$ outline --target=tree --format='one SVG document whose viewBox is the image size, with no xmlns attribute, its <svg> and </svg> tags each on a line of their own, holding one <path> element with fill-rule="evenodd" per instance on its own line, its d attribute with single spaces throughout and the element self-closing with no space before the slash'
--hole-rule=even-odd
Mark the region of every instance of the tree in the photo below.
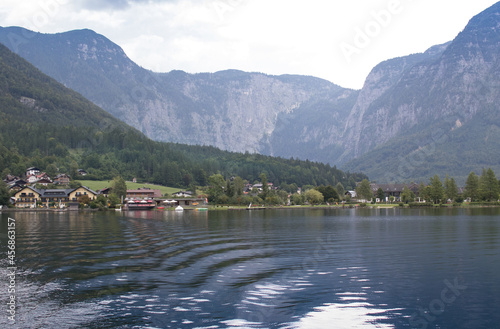
<svg viewBox="0 0 500 329">
<path fill-rule="evenodd" d="M 441 182 L 438 175 L 437 174 L 432 178 L 430 180 L 430 199 L 435 203 L 440 203 L 441 201 L 444 197 L 444 190 Z"/>
<path fill-rule="evenodd" d="M 125 181 L 121 176 L 117 176 L 115 177 L 114 177 L 112 182 L 111 185 L 113 192 L 114 193 L 121 199 L 123 196 L 125 199 L 127 192 L 127 186 Z"/>
<path fill-rule="evenodd" d="M 481 199 L 485 201 L 494 201 L 498 200 L 499 190 L 499 185 L 494 173 L 490 167 L 488 170 L 483 169 L 483 173 L 479 179 L 479 194 Z"/>
<path fill-rule="evenodd" d="M 401 194 L 401 201 L 405 203 L 407 203 L 413 200 L 415 197 L 414 193 L 409 189 L 407 185 L 405 185 Z"/>
<path fill-rule="evenodd" d="M 471 199 L 471 201 L 477 201 L 478 197 L 479 185 L 479 179 L 477 175 L 472 171 L 469 175 L 466 181 L 465 187 L 465 191 L 464 193 L 466 197 Z"/>
<path fill-rule="evenodd" d="M 72 180 L 73 181 L 70 181 L 69 187 L 73 189 L 75 189 L 81 186 L 82 186 L 81 182 Z"/>
<path fill-rule="evenodd" d="M 239 196 L 243 195 L 243 191 L 245 184 L 242 178 L 238 176 L 236 176 L 233 180 L 233 188 L 235 195 Z"/>
<path fill-rule="evenodd" d="M 208 200 L 211 201 L 219 201 L 219 199 L 224 193 L 224 187 L 226 183 L 223 176 L 220 174 L 213 174 L 215 175 L 211 175 L 208 179 L 209 186 L 208 193 Z"/>
<path fill-rule="evenodd" d="M 445 179 L 444 186 L 444 190 L 446 198 L 447 199 L 451 199 L 449 200 L 454 201 L 458 195 L 458 188 L 454 179 L 454 178 L 449 179 L 447 174 Z"/>
<path fill-rule="evenodd" d="M 324 195 L 324 200 L 331 202 L 329 201 L 333 200 L 338 200 L 339 198 L 339 196 L 337 192 L 334 187 L 330 185 L 326 186 L 321 185 L 315 189 L 317 190 Z"/>
<path fill-rule="evenodd" d="M 89 205 L 91 201 L 89 196 L 87 195 L 83 195 L 79 196 L 77 200 L 78 202 L 79 203 L 83 205 Z"/>
<path fill-rule="evenodd" d="M 108 198 L 108 200 L 110 208 L 115 208 L 118 203 L 119 205 L 121 201 L 120 199 L 115 193 L 111 193 Z"/>
<path fill-rule="evenodd" d="M 10 194 L 9 189 L 6 183 L 2 180 L 0 180 L 0 205 L 8 205 L 10 202 Z"/>
<path fill-rule="evenodd" d="M 429 196 L 426 189 L 426 186 L 422 181 L 419 185 L 418 190 L 420 201 L 424 200 L 428 200 L 429 198 Z"/>
<path fill-rule="evenodd" d="M 305 199 L 311 204 L 319 204 L 323 202 L 324 201 L 324 197 L 322 193 L 314 189 L 312 189 L 305 192 Z"/>
<path fill-rule="evenodd" d="M 52 163 L 53 164 L 49 164 L 46 168 L 46 171 L 45 171 L 47 175 L 53 179 L 56 175 L 58 170 L 56 165 Z"/>
<path fill-rule="evenodd" d="M 267 179 L 267 175 L 265 173 L 261 173 L 259 176 L 261 180 L 262 186 L 262 193 L 261 191 L 260 197 L 265 200 L 269 191 L 268 183 Z"/>
<path fill-rule="evenodd" d="M 381 201 L 379 202 L 384 202 L 385 200 L 385 193 L 381 187 L 379 187 L 376 193 L 376 198 L 377 198 Z"/>
<path fill-rule="evenodd" d="M 291 198 L 291 202 L 295 205 L 303 205 L 305 201 L 305 199 L 304 195 L 296 193 L 294 194 L 293 194 Z"/>
<path fill-rule="evenodd" d="M 339 196 L 339 198 L 343 198 L 345 194 L 345 190 L 343 185 L 340 182 L 336 184 L 335 188 Z"/>
<path fill-rule="evenodd" d="M 234 196 L 234 192 L 232 184 L 230 180 L 228 178 L 226 181 L 226 186 L 224 191 L 226 195 L 229 199 L 230 198 Z"/>
<path fill-rule="evenodd" d="M 359 197 L 360 197 L 369 201 L 373 198 L 373 195 L 369 181 L 367 179 L 363 179 L 360 184 L 356 187 L 356 192 L 358 196 Z"/>
</svg>

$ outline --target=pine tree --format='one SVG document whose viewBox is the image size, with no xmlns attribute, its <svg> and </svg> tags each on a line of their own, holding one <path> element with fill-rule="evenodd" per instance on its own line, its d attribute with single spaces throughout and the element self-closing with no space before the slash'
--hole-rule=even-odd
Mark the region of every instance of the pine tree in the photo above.
<svg viewBox="0 0 500 329">
<path fill-rule="evenodd" d="M 379 187 L 376 193 L 376 199 L 377 197 L 380 201 L 381 202 L 385 202 L 385 193 L 381 187 Z"/>
<path fill-rule="evenodd" d="M 488 170 L 483 169 L 483 173 L 479 179 L 479 192 L 481 200 L 490 201 L 494 201 L 498 200 L 499 190 L 498 180 L 497 180 L 493 171 L 490 167 Z"/>
<path fill-rule="evenodd" d="M 413 200 L 415 196 L 413 192 L 409 189 L 407 185 L 405 185 L 402 192 L 401 197 L 401 201 L 405 203 L 407 203 Z"/>
<path fill-rule="evenodd" d="M 432 178 L 430 180 L 430 199 L 435 203 L 439 203 L 444 197 L 444 190 L 441 182 L 438 175 L 437 174 Z"/>
<path fill-rule="evenodd" d="M 453 201 L 455 200 L 458 194 L 458 188 L 454 179 L 455 178 L 452 178 L 450 179 L 447 174 L 445 180 L 444 184 L 445 194 L 446 199 L 449 199 Z"/>
<path fill-rule="evenodd" d="M 9 189 L 6 183 L 2 180 L 0 180 L 0 205 L 8 205 L 10 201 L 10 196 Z"/>
<path fill-rule="evenodd" d="M 479 183 L 479 179 L 477 175 L 473 172 L 471 172 L 468 177 L 466 181 L 465 188 L 465 196 L 471 199 L 471 201 L 477 201 L 478 197 Z"/>
</svg>

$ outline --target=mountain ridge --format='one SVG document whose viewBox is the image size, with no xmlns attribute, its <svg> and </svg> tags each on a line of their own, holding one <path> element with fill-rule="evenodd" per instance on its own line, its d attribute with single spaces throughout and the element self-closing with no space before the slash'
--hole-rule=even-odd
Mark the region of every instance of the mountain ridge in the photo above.
<svg viewBox="0 0 500 329">
<path fill-rule="evenodd" d="M 0 171 L 3 176 L 10 174 L 20 176 L 24 174 L 27 167 L 36 166 L 55 175 L 59 173 L 70 174 L 72 178 L 77 178 L 77 168 L 84 168 L 88 173 L 87 179 L 109 180 L 118 175 L 130 180 L 134 177 L 140 180 L 166 185 L 186 188 L 195 185 L 207 186 L 210 175 L 223 174 L 226 179 L 237 176 L 252 182 L 258 179 L 261 173 L 265 173 L 269 181 L 279 186 L 283 184 L 312 185 L 329 185 L 341 182 L 349 187 L 355 180 L 366 177 L 361 174 L 345 173 L 328 165 L 297 160 L 289 160 L 254 154 L 238 154 L 220 150 L 213 147 L 193 146 L 156 142 L 149 139 L 140 132 L 115 118 L 76 92 L 64 86 L 0 44 Z"/>
</svg>

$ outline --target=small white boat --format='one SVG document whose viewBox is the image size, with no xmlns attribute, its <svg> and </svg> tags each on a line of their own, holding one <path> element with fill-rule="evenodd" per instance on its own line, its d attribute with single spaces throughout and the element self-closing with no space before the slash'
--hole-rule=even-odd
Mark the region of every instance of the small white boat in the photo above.
<svg viewBox="0 0 500 329">
<path fill-rule="evenodd" d="M 182 206 L 179 205 L 179 206 L 175 208 L 175 211 L 179 211 L 180 212 L 184 210 Z"/>
</svg>

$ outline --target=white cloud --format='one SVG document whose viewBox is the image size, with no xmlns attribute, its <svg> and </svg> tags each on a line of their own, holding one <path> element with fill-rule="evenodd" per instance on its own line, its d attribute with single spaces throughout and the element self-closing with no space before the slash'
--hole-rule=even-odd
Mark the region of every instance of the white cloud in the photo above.
<svg viewBox="0 0 500 329">
<path fill-rule="evenodd" d="M 128 0 L 112 1 L 82 0 L 78 1 L 58 0 L 3 0 L 0 6 L 0 17 L 5 25 L 16 25 L 42 32 L 51 33 L 83 28 L 89 28 L 105 36 L 122 47 L 130 58 L 142 66 L 157 71 L 169 71 L 178 68 L 192 73 L 222 70 L 230 68 L 274 74 L 301 74 L 321 77 L 346 87 L 360 88 L 366 76 L 373 66 L 386 59 L 424 51 L 431 46 L 451 40 L 464 28 L 470 18 L 495 3 L 495 0 L 462 1 L 442 0 L 438 2 L 429 0 L 358 0 L 352 1 L 300 0 Z M 354 46 L 354 53 L 346 54 L 345 45 Z M 364 40 L 360 34 L 368 35 Z"/>
</svg>

